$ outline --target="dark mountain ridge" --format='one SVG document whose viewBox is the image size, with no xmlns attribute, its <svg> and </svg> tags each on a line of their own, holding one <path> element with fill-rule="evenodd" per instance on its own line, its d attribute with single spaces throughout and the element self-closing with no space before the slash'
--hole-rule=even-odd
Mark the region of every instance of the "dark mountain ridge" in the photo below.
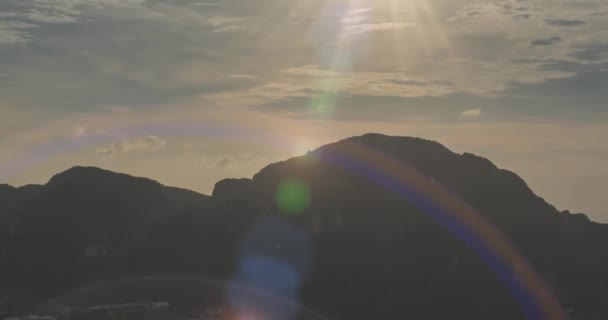
<svg viewBox="0 0 608 320">
<path fill-rule="evenodd" d="M 523 180 L 513 172 L 497 168 L 490 160 L 468 153 L 456 154 L 437 142 L 414 138 L 367 134 L 326 145 L 303 156 L 269 165 L 249 179 L 226 179 L 217 183 L 211 197 L 186 190 L 164 186 L 154 181 L 95 168 L 75 167 L 53 177 L 46 185 L 17 188 L 0 185 L 0 231 L 0 253 L 4 262 L 0 269 L 6 293 L 19 292 L 50 296 L 66 290 L 104 279 L 146 274 L 188 274 L 227 281 L 231 279 L 248 283 L 241 270 L 249 257 L 269 257 L 284 264 L 297 275 L 295 284 L 277 286 L 276 281 L 250 284 L 302 302 L 337 319 L 365 319 L 377 317 L 432 319 L 516 319 L 525 317 L 522 309 L 499 281 L 495 272 L 456 235 L 449 232 L 416 204 L 415 198 L 405 198 L 381 182 L 409 170 L 402 180 L 417 192 L 415 179 L 428 186 L 439 185 L 472 207 L 510 240 L 532 264 L 563 306 L 585 316 L 606 312 L 608 292 L 608 225 L 592 222 L 584 215 L 561 212 L 533 193 Z"/>
</svg>

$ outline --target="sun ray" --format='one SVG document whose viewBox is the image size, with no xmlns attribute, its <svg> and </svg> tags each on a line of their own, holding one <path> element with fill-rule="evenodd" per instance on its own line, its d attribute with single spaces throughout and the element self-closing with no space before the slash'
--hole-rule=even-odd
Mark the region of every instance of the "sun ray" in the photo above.
<svg viewBox="0 0 608 320">
<path fill-rule="evenodd" d="M 428 24 L 418 30 L 425 33 L 422 36 L 426 43 L 427 49 L 434 49 L 433 46 L 439 45 L 441 49 L 446 49 L 451 57 L 452 53 L 452 47 L 449 42 L 444 30 L 437 18 L 434 8 L 428 0 L 412 0 L 412 3 L 417 11 L 424 15 L 425 22 L 428 21 Z"/>
</svg>

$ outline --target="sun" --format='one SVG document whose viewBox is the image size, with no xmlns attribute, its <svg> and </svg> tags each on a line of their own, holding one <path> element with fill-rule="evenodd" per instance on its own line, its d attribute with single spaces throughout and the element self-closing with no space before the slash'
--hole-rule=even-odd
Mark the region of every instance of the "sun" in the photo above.
<svg viewBox="0 0 608 320">
<path fill-rule="evenodd" d="M 303 140 L 294 144 L 291 151 L 293 157 L 294 156 L 301 156 L 316 149 L 318 147 L 318 143 L 314 143 L 313 141 L 307 140 Z"/>
</svg>

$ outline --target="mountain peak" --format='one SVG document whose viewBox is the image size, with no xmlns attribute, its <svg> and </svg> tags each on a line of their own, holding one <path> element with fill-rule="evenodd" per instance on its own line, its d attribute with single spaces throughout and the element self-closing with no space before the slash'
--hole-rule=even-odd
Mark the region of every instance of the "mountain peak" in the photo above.
<svg viewBox="0 0 608 320">
<path fill-rule="evenodd" d="M 404 136 L 393 136 L 376 133 L 367 133 L 362 135 L 347 138 L 320 148 L 321 149 L 339 147 L 349 143 L 355 143 L 362 144 L 373 149 L 391 154 L 400 153 L 411 153 L 409 154 L 421 153 L 443 155 L 453 155 L 455 154 L 442 144 L 436 141 L 416 137 Z"/>
<path fill-rule="evenodd" d="M 64 187 L 83 189 L 96 190 L 96 192 L 116 192 L 124 194 L 131 194 L 134 192 L 142 192 L 148 195 L 154 195 L 159 198 L 165 197 L 175 205 L 180 208 L 192 204 L 205 204 L 209 197 L 187 189 L 166 186 L 152 179 L 115 172 L 97 167 L 81 166 L 74 166 L 52 177 L 44 187 L 51 190 L 61 189 Z"/>
<path fill-rule="evenodd" d="M 427 178 L 442 185 L 482 212 L 494 221 L 505 220 L 526 223 L 537 215 L 556 215 L 557 210 L 535 194 L 521 178 L 513 172 L 499 168 L 488 159 L 469 153 L 458 154 L 438 142 L 415 137 L 390 136 L 376 133 L 369 133 L 345 139 L 321 147 L 313 152 L 317 159 L 328 159 L 328 161 L 301 161 L 307 158 L 296 158 L 269 165 L 256 174 L 253 179 L 255 185 L 252 190 L 262 190 L 275 188 L 286 177 L 298 177 L 306 181 L 314 189 L 316 185 L 323 190 L 330 181 L 343 181 L 349 175 L 348 168 L 342 168 L 340 163 L 331 163 L 334 156 L 350 158 L 364 163 L 367 155 L 385 155 L 415 170 Z M 374 170 L 383 171 L 381 163 L 366 163 Z M 507 203 L 497 207 L 496 203 Z M 354 182 L 349 180 L 348 184 L 352 186 Z M 533 206 L 535 210 L 526 210 Z"/>
<path fill-rule="evenodd" d="M 62 176 L 67 176 L 87 174 L 121 174 L 116 172 L 115 172 L 97 167 L 91 166 L 83 166 L 77 165 L 69 168 L 57 174 L 51 178 L 51 180 L 54 178 Z"/>
<path fill-rule="evenodd" d="M 97 167 L 87 166 L 74 166 L 66 170 L 53 176 L 46 185 L 50 187 L 56 186 L 72 182 L 83 183 L 89 181 L 104 181 L 113 180 L 125 182 L 131 180 L 145 181 L 150 183 L 159 184 L 158 182 L 147 178 L 137 177 L 122 173 L 119 173 Z"/>
<path fill-rule="evenodd" d="M 400 136 L 390 135 L 379 133 L 370 132 L 357 136 L 350 137 L 342 140 L 342 141 L 346 141 L 353 140 L 362 142 L 366 141 L 368 142 L 384 140 L 398 140 L 402 142 L 431 143 L 429 144 L 442 145 L 435 141 L 418 137 L 412 136 Z"/>
</svg>

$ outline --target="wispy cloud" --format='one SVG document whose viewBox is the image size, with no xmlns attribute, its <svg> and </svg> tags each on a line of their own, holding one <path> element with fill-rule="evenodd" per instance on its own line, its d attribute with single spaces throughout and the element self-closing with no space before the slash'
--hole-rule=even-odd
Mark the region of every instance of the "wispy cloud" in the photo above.
<svg viewBox="0 0 608 320">
<path fill-rule="evenodd" d="M 243 17 L 219 16 L 215 16 L 206 20 L 205 23 L 212 27 L 214 33 L 218 33 L 231 32 L 236 31 L 242 28 L 241 23 L 244 19 Z"/>
<path fill-rule="evenodd" d="M 540 8 L 534 5 L 530 2 L 525 2 L 517 0 L 499 0 L 497 1 L 488 1 L 464 6 L 464 7 L 446 20 L 449 22 L 454 22 L 459 20 L 474 19 L 490 16 L 504 16 L 516 21 L 529 20 L 539 15 Z"/>
<path fill-rule="evenodd" d="M 162 149 L 166 147 L 166 141 L 156 136 L 149 136 L 138 139 L 132 140 L 125 139 L 121 141 L 116 142 L 105 148 L 97 149 L 96 152 L 98 155 L 105 156 L 121 153 L 134 152 L 138 152 L 157 151 Z"/>
<path fill-rule="evenodd" d="M 578 46 L 576 51 L 570 54 L 573 57 L 579 60 L 588 61 L 592 61 L 594 62 L 599 61 L 608 60 L 608 41 L 603 43 L 596 43 L 580 46 Z"/>
<path fill-rule="evenodd" d="M 346 38 L 364 33 L 378 31 L 402 29 L 409 27 L 413 27 L 417 24 L 413 22 L 393 21 L 386 21 L 373 16 L 373 11 L 369 8 L 358 8 L 360 9 L 355 9 L 348 12 L 340 20 L 342 25 L 339 36 L 343 38 Z M 341 39 L 345 41 L 349 39 Z"/>
<path fill-rule="evenodd" d="M 482 110 L 477 108 L 478 109 L 472 109 L 463 111 L 461 114 L 462 117 L 471 118 L 473 118 L 481 116 Z"/>
<path fill-rule="evenodd" d="M 29 36 L 26 30 L 37 27 L 36 25 L 20 21 L 4 21 L 0 20 L 0 44 L 8 44 L 21 43 L 29 41 Z"/>
<path fill-rule="evenodd" d="M 192 3 L 191 6 L 217 6 L 221 5 L 218 3 L 204 2 L 200 2 L 198 3 Z"/>
<path fill-rule="evenodd" d="M 547 19 L 546 18 L 545 23 L 552 26 L 565 27 L 573 27 L 580 26 L 586 24 L 586 21 L 580 20 L 557 19 Z"/>
<path fill-rule="evenodd" d="M 407 28 L 416 26 L 416 24 L 412 22 L 381 22 L 377 23 L 366 23 L 352 24 L 345 27 L 344 30 L 345 35 L 355 35 L 363 33 L 375 31 L 392 30 Z"/>
<path fill-rule="evenodd" d="M 530 43 L 534 46 L 548 46 L 556 44 L 562 42 L 563 40 L 561 37 L 555 36 L 554 37 L 544 38 L 534 40 Z"/>
<path fill-rule="evenodd" d="M 246 74 L 232 74 L 228 76 L 229 78 L 240 79 L 256 79 L 257 77 L 256 75 Z"/>
<path fill-rule="evenodd" d="M 259 106 L 273 102 L 305 97 L 313 97 L 326 94 L 337 95 L 369 96 L 380 97 L 384 96 L 409 98 L 426 97 L 439 97 L 460 93 L 484 95 L 491 95 L 508 89 L 510 83 L 542 83 L 549 79 L 560 79 L 573 75 L 572 70 L 542 69 L 539 65 L 513 62 L 506 62 L 502 64 L 473 64 L 449 59 L 435 63 L 435 67 L 442 70 L 442 79 L 437 79 L 424 67 L 408 69 L 407 71 L 396 70 L 380 72 L 349 71 L 341 72 L 313 65 L 284 69 L 279 78 L 244 89 L 231 90 L 205 95 L 205 99 L 213 102 L 219 106 Z M 465 75 L 469 72 L 476 74 L 475 80 Z"/>
</svg>

